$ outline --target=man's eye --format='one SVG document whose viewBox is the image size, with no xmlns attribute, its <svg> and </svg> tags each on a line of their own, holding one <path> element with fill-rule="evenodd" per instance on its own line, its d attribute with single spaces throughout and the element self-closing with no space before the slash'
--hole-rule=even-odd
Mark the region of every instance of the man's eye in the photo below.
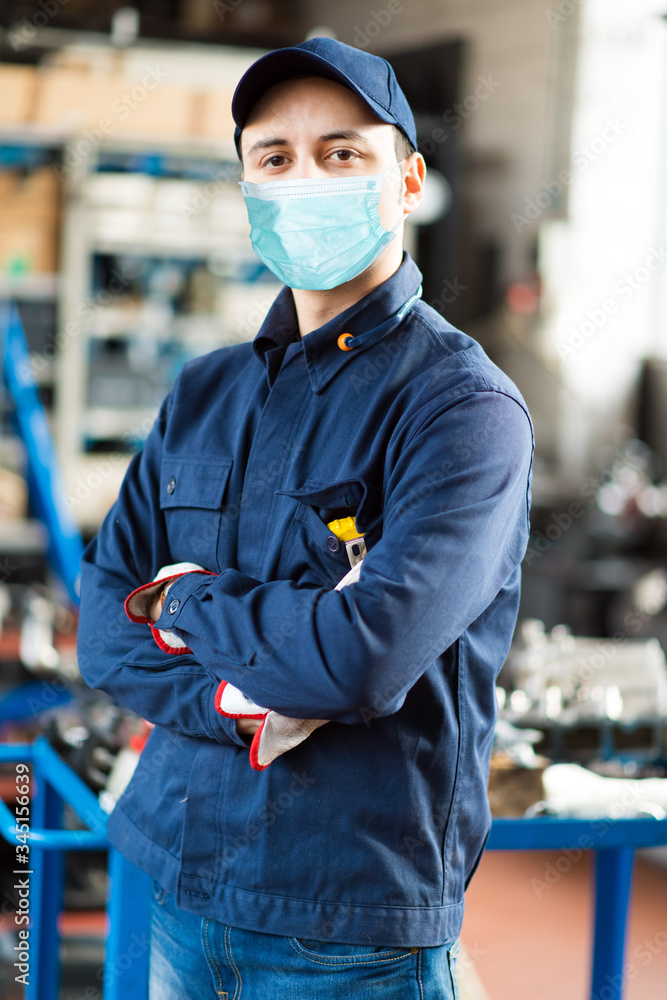
<svg viewBox="0 0 667 1000">
<path fill-rule="evenodd" d="M 340 161 L 347 161 L 351 159 L 356 158 L 356 154 L 352 151 L 347 149 L 343 149 L 335 151 L 334 156 L 336 158 Z"/>
<path fill-rule="evenodd" d="M 282 165 L 284 161 L 284 156 L 279 154 L 275 154 L 266 160 L 264 165 L 269 165 L 273 167 L 277 167 Z"/>
</svg>

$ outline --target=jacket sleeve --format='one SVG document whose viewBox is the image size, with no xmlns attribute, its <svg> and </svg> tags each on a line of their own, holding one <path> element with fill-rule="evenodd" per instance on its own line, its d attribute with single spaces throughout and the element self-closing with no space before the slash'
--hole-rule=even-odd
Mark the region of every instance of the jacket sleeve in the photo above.
<svg viewBox="0 0 667 1000">
<path fill-rule="evenodd" d="M 528 539 L 528 501 L 533 442 L 529 416 L 516 400 L 498 391 L 472 392 L 429 413 L 395 453 L 385 495 L 383 534 L 364 558 L 359 581 L 339 591 L 282 580 L 261 582 L 230 568 L 210 579 L 190 574 L 175 581 L 156 627 L 174 632 L 212 672 L 241 689 L 253 701 L 288 716 L 360 723 L 370 714 L 388 715 L 397 711 L 419 676 L 483 613 L 503 587 L 516 578 Z"/>
<path fill-rule="evenodd" d="M 87 546 L 82 559 L 80 612 L 77 642 L 78 662 L 82 677 L 90 687 L 103 690 L 121 705 L 134 711 L 149 721 L 184 734 L 247 747 L 247 743 L 236 732 L 235 721 L 221 716 L 214 708 L 214 695 L 220 680 L 192 655 L 174 655 L 163 651 L 156 645 L 147 626 L 130 621 L 124 610 L 124 602 L 129 593 L 141 584 L 153 579 L 160 567 L 171 562 L 163 515 L 159 506 L 159 480 L 163 438 L 172 394 L 167 398 L 141 452 L 133 457 L 124 480 L 118 499 L 106 517 L 96 538 Z"/>
</svg>

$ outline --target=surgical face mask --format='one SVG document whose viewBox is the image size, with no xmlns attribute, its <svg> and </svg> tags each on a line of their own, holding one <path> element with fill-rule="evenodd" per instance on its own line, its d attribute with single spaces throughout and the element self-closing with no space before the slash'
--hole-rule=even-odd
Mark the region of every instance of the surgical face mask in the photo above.
<svg viewBox="0 0 667 1000">
<path fill-rule="evenodd" d="M 370 266 L 393 239 L 403 217 L 402 213 L 392 230 L 386 230 L 380 222 L 378 210 L 385 174 L 338 178 L 316 178 L 270 181 L 263 184 L 240 181 L 251 226 L 251 242 L 258 257 L 284 284 L 297 289 L 322 290 L 334 288 L 354 278 Z"/>
</svg>

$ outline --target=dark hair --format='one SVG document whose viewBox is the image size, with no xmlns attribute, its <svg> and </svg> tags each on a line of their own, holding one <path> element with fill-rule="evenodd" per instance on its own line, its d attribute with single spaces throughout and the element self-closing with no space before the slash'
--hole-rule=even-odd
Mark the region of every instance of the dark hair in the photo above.
<svg viewBox="0 0 667 1000">
<path fill-rule="evenodd" d="M 415 150 L 411 142 L 399 126 L 394 125 L 394 139 L 395 151 L 398 162 L 401 162 L 415 152 Z"/>
</svg>

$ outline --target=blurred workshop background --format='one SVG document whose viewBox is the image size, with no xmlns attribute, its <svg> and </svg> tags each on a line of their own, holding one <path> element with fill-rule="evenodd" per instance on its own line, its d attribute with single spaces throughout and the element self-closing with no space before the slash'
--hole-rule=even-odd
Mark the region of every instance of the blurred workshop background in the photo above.
<svg viewBox="0 0 667 1000">
<path fill-rule="evenodd" d="M 244 69 L 265 50 L 325 34 L 389 58 L 414 110 L 429 177 L 424 205 L 408 224 L 407 244 L 424 275 L 424 299 L 477 340 L 521 388 L 537 429 L 532 520 L 517 637 L 498 686 L 501 719 L 489 788 L 495 815 L 667 816 L 667 282 L 667 0 L 302 0 L 140 0 L 130 8 L 114 0 L 2 0 L 0 7 L 0 330 L 4 373 L 0 390 L 0 741 L 29 742 L 42 734 L 110 811 L 146 739 L 147 724 L 80 682 L 75 653 L 79 555 L 116 497 L 126 466 L 147 435 L 162 400 L 185 360 L 223 345 L 252 339 L 280 286 L 252 253 L 233 140 L 230 97 Z M 585 997 L 591 916 L 588 855 L 488 852 L 470 889 L 459 975 L 467 1000 Z M 63 1000 L 99 997 L 107 885 L 105 853 L 90 851 L 67 855 L 65 905 L 60 916 Z M 624 977 L 627 1000 L 658 1000 L 667 982 L 667 873 L 662 848 L 637 858 Z M 11 964 L 15 932 L 10 845 L 0 839 L 0 996 L 19 997 Z"/>
</svg>

